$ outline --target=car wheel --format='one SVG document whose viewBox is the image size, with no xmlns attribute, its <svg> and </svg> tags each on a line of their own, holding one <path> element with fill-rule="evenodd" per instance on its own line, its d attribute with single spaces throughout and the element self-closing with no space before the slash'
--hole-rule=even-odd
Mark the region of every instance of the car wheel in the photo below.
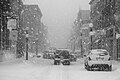
<svg viewBox="0 0 120 80">
<path fill-rule="evenodd" d="M 89 71 L 93 71 L 92 67 L 89 67 Z"/>
<path fill-rule="evenodd" d="M 70 62 L 68 62 L 68 65 L 70 65 Z"/>
<path fill-rule="evenodd" d="M 90 67 L 87 67 L 87 70 L 90 71 Z"/>
<path fill-rule="evenodd" d="M 57 65 L 57 63 L 58 62 L 54 61 L 54 65 Z"/>
<path fill-rule="evenodd" d="M 90 71 L 91 69 L 87 64 L 87 70 Z"/>
<path fill-rule="evenodd" d="M 108 71 L 112 71 L 112 66 L 109 66 L 108 69 Z"/>
<path fill-rule="evenodd" d="M 56 65 L 56 62 L 54 62 L 54 65 Z"/>
<path fill-rule="evenodd" d="M 85 69 L 87 69 L 87 65 L 85 63 L 84 65 Z"/>
<path fill-rule="evenodd" d="M 86 64 L 85 62 L 86 68 L 89 72 L 89 68 L 90 68 L 87 62 Z"/>
</svg>

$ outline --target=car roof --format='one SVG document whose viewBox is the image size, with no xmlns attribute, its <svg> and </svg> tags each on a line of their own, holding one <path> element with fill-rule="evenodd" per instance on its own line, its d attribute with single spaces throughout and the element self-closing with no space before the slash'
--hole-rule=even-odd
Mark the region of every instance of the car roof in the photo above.
<svg viewBox="0 0 120 80">
<path fill-rule="evenodd" d="M 61 48 L 56 50 L 65 50 L 70 51 L 70 49 L 67 49 Z"/>
<path fill-rule="evenodd" d="M 93 52 L 105 52 L 103 51 L 108 52 L 107 50 L 103 49 L 94 49 L 90 51 Z"/>
</svg>

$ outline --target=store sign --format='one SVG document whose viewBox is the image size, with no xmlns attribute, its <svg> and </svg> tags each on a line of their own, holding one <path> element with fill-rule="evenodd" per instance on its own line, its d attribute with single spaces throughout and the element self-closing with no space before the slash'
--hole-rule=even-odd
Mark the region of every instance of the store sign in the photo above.
<svg viewBox="0 0 120 80">
<path fill-rule="evenodd" d="M 120 34 L 117 33 L 116 35 L 116 39 L 118 39 L 120 36 Z"/>
<path fill-rule="evenodd" d="M 97 33 L 94 31 L 92 31 L 88 34 L 91 35 L 95 35 Z"/>
<path fill-rule="evenodd" d="M 7 27 L 9 30 L 14 29 L 16 29 L 16 25 L 17 23 L 16 19 L 8 19 L 7 26 Z"/>
</svg>

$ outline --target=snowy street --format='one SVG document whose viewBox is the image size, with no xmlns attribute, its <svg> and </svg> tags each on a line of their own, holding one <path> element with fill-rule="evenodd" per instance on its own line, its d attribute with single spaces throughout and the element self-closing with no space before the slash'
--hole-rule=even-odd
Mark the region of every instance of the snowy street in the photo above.
<svg viewBox="0 0 120 80">
<path fill-rule="evenodd" d="M 45 59 L 35 58 L 36 59 L 32 59 L 28 61 L 23 60 L 19 60 L 12 62 L 1 62 L 0 65 L 0 80 L 120 80 L 120 62 L 118 65 L 118 62 L 115 62 L 113 66 L 113 70 L 112 72 L 106 71 L 88 71 L 84 69 L 83 61 L 82 59 L 77 61 L 78 62 L 72 62 L 70 66 L 57 65 L 53 65 L 53 60 L 49 60 Z"/>
<path fill-rule="evenodd" d="M 1 0 L 0 3 L 0 80 L 120 80 L 120 0 Z"/>
</svg>

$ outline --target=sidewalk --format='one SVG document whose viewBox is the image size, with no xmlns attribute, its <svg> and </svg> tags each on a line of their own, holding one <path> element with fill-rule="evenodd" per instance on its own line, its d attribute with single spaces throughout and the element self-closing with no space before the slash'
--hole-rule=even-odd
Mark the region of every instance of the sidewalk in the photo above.
<svg viewBox="0 0 120 80">
<path fill-rule="evenodd" d="M 17 58 L 16 60 L 16 54 L 13 52 L 8 51 L 10 50 L 5 50 L 1 52 L 0 50 L 0 63 L 9 62 L 17 61 L 22 59 L 23 61 L 25 58 L 25 56 L 21 58 Z M 29 53 L 29 57 L 30 59 L 33 55 L 33 53 Z M 23 54 L 26 55 L 26 54 L 27 53 Z"/>
<path fill-rule="evenodd" d="M 18 58 L 20 59 L 14 59 L 1 62 L 0 61 L 0 65 L 1 65 L 8 64 L 6 65 L 11 64 L 15 64 L 22 63 L 24 59 L 22 58 Z"/>
</svg>

